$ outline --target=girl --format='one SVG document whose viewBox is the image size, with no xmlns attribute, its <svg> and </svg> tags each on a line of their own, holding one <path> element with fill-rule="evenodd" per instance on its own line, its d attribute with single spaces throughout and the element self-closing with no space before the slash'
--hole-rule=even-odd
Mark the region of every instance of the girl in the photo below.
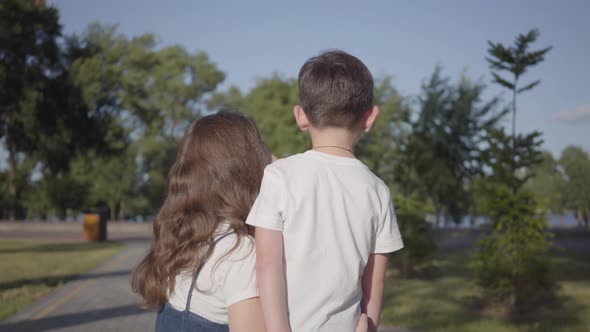
<svg viewBox="0 0 590 332">
<path fill-rule="evenodd" d="M 201 118 L 190 125 L 182 141 L 176 160 L 169 173 L 167 196 L 154 222 L 152 247 L 147 255 L 134 271 L 131 282 L 133 291 L 140 294 L 147 308 L 157 309 L 156 332 L 181 331 L 224 331 L 241 332 L 264 331 L 264 324 L 257 292 L 254 268 L 255 254 L 252 235 L 254 230 L 244 222 L 258 193 L 265 166 L 271 162 L 271 155 L 264 145 L 259 132 L 253 121 L 238 113 L 223 112 Z"/>
</svg>

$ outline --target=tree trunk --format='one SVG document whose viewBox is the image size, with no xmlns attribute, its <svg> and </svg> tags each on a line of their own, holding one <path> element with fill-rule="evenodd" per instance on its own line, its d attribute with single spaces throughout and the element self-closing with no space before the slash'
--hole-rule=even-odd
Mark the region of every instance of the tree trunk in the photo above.
<svg viewBox="0 0 590 332">
<path fill-rule="evenodd" d="M 511 281 L 512 285 L 513 307 L 518 312 L 520 312 L 522 307 L 521 294 L 520 279 L 519 262 L 512 256 L 513 261 L 512 262 L 512 276 Z M 519 248 L 518 251 L 522 251 L 522 248 Z"/>
<path fill-rule="evenodd" d="M 576 211 L 576 217 L 578 225 L 580 228 L 583 226 L 583 213 L 581 208 L 578 208 Z"/>
<path fill-rule="evenodd" d="M 559 216 L 560 220 L 560 225 L 565 228 L 565 213 L 561 213 L 559 214 L 560 218 Z"/>
<path fill-rule="evenodd" d="M 516 172 L 516 143 L 515 139 L 516 135 L 516 105 L 517 93 L 516 88 L 517 84 L 517 80 L 515 77 L 514 83 L 513 94 L 512 117 L 512 145 L 511 172 L 514 173 Z M 517 191 L 517 184 L 512 182 L 512 193 L 515 195 Z"/>
<path fill-rule="evenodd" d="M 116 207 L 117 203 L 114 201 L 113 201 L 109 204 L 110 214 L 110 220 L 113 221 L 116 219 Z"/>
<path fill-rule="evenodd" d="M 512 130 L 513 148 L 513 152 L 515 147 L 516 125 L 516 103 L 517 95 L 516 88 L 517 80 L 515 80 L 514 83 L 513 96 L 512 115 Z"/>
<path fill-rule="evenodd" d="M 435 209 L 435 226 L 438 230 L 440 227 L 441 214 L 440 211 L 438 209 Z"/>
<path fill-rule="evenodd" d="M 124 220 L 125 218 L 125 205 L 124 201 L 121 201 L 120 206 L 119 212 L 118 216 L 119 215 L 118 219 L 120 220 Z"/>
<path fill-rule="evenodd" d="M 16 148 L 14 142 L 10 142 L 9 137 L 5 137 L 8 142 L 8 151 L 9 157 L 8 182 L 9 204 L 9 220 L 14 221 L 16 217 L 17 201 L 16 175 L 17 171 Z"/>
<path fill-rule="evenodd" d="M 59 216 L 58 214 L 59 221 L 65 221 L 65 220 L 67 216 L 67 208 L 65 207 L 60 207 L 59 210 Z"/>
</svg>

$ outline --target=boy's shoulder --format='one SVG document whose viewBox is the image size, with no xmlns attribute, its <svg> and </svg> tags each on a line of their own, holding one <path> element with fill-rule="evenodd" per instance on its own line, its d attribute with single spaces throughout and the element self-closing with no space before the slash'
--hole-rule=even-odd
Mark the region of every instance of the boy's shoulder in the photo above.
<svg viewBox="0 0 590 332">
<path fill-rule="evenodd" d="M 269 168 L 270 170 L 277 169 L 288 169 L 294 167 L 296 167 L 298 163 L 304 162 L 305 158 L 305 156 L 304 158 L 305 153 L 299 153 L 297 154 L 292 155 L 279 159 L 278 159 L 273 162 L 266 167 L 267 171 Z"/>
<path fill-rule="evenodd" d="M 389 189 L 386 183 L 376 175 L 361 161 L 357 159 L 331 156 L 310 150 L 306 152 L 293 155 L 277 160 L 266 167 L 265 173 L 274 175 L 282 178 L 300 181 L 310 177 L 297 177 L 301 174 L 322 176 L 321 168 L 340 167 L 350 170 L 354 170 L 352 176 L 358 178 L 359 182 L 362 182 L 378 190 L 380 194 L 389 195 Z M 350 171 L 346 175 L 351 176 Z"/>
</svg>

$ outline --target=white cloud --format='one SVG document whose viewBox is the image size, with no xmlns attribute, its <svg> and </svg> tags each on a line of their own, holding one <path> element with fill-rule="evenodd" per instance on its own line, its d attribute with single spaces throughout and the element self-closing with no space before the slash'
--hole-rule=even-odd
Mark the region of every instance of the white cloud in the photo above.
<svg viewBox="0 0 590 332">
<path fill-rule="evenodd" d="M 576 122 L 590 122 L 590 104 L 585 104 L 587 105 L 582 105 L 578 106 L 572 110 L 566 110 L 556 113 L 552 117 L 552 119 L 559 122 L 565 122 L 569 123 Z"/>
</svg>

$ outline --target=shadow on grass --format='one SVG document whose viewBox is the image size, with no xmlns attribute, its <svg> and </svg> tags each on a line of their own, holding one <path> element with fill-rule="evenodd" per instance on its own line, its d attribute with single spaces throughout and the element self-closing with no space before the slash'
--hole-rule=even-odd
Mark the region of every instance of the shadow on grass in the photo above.
<svg viewBox="0 0 590 332">
<path fill-rule="evenodd" d="M 102 278 L 120 276 L 131 274 L 131 270 L 121 270 L 119 271 L 115 271 L 103 273 L 94 273 L 79 275 L 81 274 L 61 275 L 44 277 L 27 279 L 23 279 L 5 282 L 0 282 L 0 291 L 27 286 L 36 285 L 45 285 L 53 287 L 74 279 L 79 280 Z"/>
<path fill-rule="evenodd" d="M 559 281 L 590 281 L 590 253 L 582 253 L 571 250 L 560 249 L 552 251 L 552 259 L 554 263 L 554 269 L 556 277 Z"/>
<path fill-rule="evenodd" d="M 44 318 L 34 320 L 30 320 L 8 323 L 0 323 L 0 331 L 18 331 L 22 332 L 29 331 L 44 331 L 61 328 L 71 327 L 97 321 L 113 319 L 118 317 L 136 315 L 148 313 L 134 305 L 129 305 L 127 306 L 123 306 L 101 309 L 87 311 Z"/>
</svg>

